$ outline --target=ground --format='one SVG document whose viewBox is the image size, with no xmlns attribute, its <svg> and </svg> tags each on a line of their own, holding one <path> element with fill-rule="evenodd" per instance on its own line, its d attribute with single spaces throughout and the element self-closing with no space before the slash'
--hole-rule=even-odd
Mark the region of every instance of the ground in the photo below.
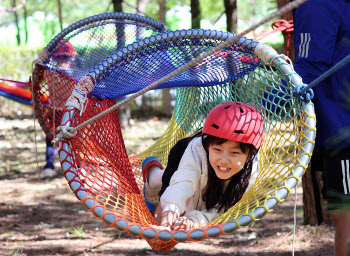
<svg viewBox="0 0 350 256">
<path fill-rule="evenodd" d="M 108 226 L 88 212 L 74 196 L 61 172 L 58 177 L 47 180 L 39 180 L 39 169 L 44 165 L 45 149 L 44 134 L 39 125 L 32 120 L 30 115 L 22 115 L 13 116 L 0 116 L 0 160 L 0 255 L 68 255 L 72 256 L 87 255 L 141 255 L 190 255 L 194 256 L 205 255 L 240 255 L 259 256 L 266 255 L 283 256 L 290 255 L 323 256 L 333 255 L 334 243 L 334 232 L 333 227 L 328 225 L 314 226 L 303 226 L 302 189 L 300 183 L 297 188 L 295 231 L 295 236 L 293 231 L 294 220 L 295 190 L 272 212 L 259 221 L 248 227 L 240 229 L 237 232 L 214 239 L 210 239 L 199 242 L 191 242 L 179 244 L 169 252 L 160 253 L 151 249 L 145 240 L 118 231 Z M 166 127 L 168 120 L 153 119 L 133 121 L 131 128 L 124 132 L 126 146 L 129 152 L 140 152 L 152 144 Z M 58 159 L 55 166 L 60 169 Z"/>
</svg>

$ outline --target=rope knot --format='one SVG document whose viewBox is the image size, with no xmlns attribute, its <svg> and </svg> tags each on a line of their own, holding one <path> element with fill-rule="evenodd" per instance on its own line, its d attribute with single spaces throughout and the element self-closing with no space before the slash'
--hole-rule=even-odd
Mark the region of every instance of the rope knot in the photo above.
<svg viewBox="0 0 350 256">
<path fill-rule="evenodd" d="M 308 101 L 312 100 L 314 96 L 314 93 L 312 89 L 310 88 L 305 91 L 306 92 L 300 93 L 303 89 L 307 87 L 307 85 L 305 84 L 300 84 L 302 85 L 298 85 L 293 93 L 293 96 L 300 99 L 300 100 L 305 102 Z"/>
<path fill-rule="evenodd" d="M 43 66 L 45 61 L 48 59 L 49 55 L 48 51 L 47 51 L 45 47 L 39 54 L 37 59 L 35 61 L 34 59 L 34 64 L 42 65 Z"/>
<path fill-rule="evenodd" d="M 74 127 L 59 126 L 58 125 L 57 130 L 59 133 L 56 138 L 55 137 L 52 141 L 53 144 L 56 144 L 59 140 L 63 138 L 68 139 L 73 137 L 76 136 L 77 132 Z"/>
<path fill-rule="evenodd" d="M 293 33 L 294 29 L 293 20 L 289 20 L 289 21 L 282 19 L 278 20 L 277 20 L 272 23 L 272 28 L 277 31 L 280 31 L 285 34 L 289 33 Z"/>
</svg>

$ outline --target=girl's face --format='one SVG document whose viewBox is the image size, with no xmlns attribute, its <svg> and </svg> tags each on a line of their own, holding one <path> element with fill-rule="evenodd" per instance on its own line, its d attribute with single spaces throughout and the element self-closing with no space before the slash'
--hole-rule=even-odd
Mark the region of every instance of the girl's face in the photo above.
<svg viewBox="0 0 350 256">
<path fill-rule="evenodd" d="M 244 166 L 247 161 L 248 155 L 242 152 L 240 147 L 240 143 L 232 140 L 228 140 L 224 143 L 219 145 L 215 144 L 210 145 L 208 150 L 209 152 L 209 161 L 216 174 L 219 179 L 225 180 L 230 178 L 234 175 L 238 173 Z"/>
</svg>

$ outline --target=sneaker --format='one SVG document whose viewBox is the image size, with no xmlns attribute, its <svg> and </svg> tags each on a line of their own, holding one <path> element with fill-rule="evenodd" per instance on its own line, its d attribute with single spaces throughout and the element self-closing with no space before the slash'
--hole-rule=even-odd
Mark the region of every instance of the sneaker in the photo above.
<svg viewBox="0 0 350 256">
<path fill-rule="evenodd" d="M 159 203 L 159 195 L 160 189 L 156 190 L 150 187 L 146 177 L 147 177 L 147 171 L 153 166 L 157 166 L 162 169 L 163 169 L 163 167 L 157 157 L 147 157 L 142 163 L 142 172 L 144 184 L 144 194 L 145 202 L 149 210 L 154 214 L 156 207 Z"/>
<path fill-rule="evenodd" d="M 51 168 L 46 168 L 41 172 L 40 177 L 40 179 L 52 178 L 56 176 L 57 174 L 55 170 Z"/>
</svg>

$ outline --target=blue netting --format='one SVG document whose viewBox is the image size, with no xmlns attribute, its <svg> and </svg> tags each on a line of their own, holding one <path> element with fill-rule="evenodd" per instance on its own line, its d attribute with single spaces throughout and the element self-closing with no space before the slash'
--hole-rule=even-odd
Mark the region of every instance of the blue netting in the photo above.
<svg viewBox="0 0 350 256">
<path fill-rule="evenodd" d="M 136 41 L 167 30 L 166 26 L 158 22 L 146 17 L 133 14 L 121 13 L 106 13 L 86 18 L 73 24 L 64 30 L 51 41 L 46 48 L 49 53 L 49 57 L 44 63 L 49 70 L 56 70 L 68 77 L 79 81 L 91 69 L 97 64 L 115 51 L 124 47 Z"/>
<path fill-rule="evenodd" d="M 225 41 L 229 37 L 234 36 L 234 34 L 219 31 L 207 30 L 198 30 L 194 29 L 162 33 L 155 36 L 138 41 L 113 53 L 97 66 L 90 73 L 94 74 L 96 78 L 96 84 L 93 91 L 89 94 L 98 99 L 113 99 L 133 93 L 142 89 L 186 64 L 210 49 Z M 189 69 L 161 84 L 156 89 L 164 88 L 183 87 L 203 87 L 221 84 L 235 80 L 245 75 L 255 69 L 261 62 L 254 53 L 254 49 L 257 43 L 249 39 L 241 38 L 240 43 L 250 44 L 250 47 L 244 47 L 234 44 L 206 58 L 201 62 Z"/>
</svg>

